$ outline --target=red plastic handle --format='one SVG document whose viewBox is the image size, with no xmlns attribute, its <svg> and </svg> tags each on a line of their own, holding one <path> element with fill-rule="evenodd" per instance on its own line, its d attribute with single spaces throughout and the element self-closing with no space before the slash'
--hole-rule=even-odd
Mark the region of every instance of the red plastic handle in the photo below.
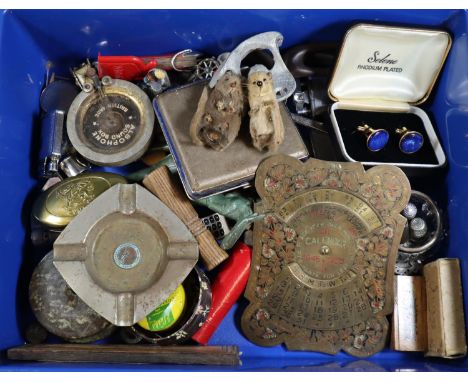
<svg viewBox="0 0 468 382">
<path fill-rule="evenodd" d="M 103 56 L 99 54 L 98 57 L 98 74 L 100 79 L 104 76 L 109 76 L 113 78 L 126 80 L 129 81 L 141 80 L 146 74 L 150 70 L 157 67 L 167 70 L 171 69 L 170 62 L 173 55 L 152 56 L 136 57 L 138 56 Z M 162 65 L 162 63 L 169 63 L 169 65 Z"/>
<path fill-rule="evenodd" d="M 246 286 L 249 277 L 252 251 L 250 247 L 240 241 L 234 249 L 229 259 L 225 261 L 212 286 L 212 305 L 206 321 L 203 325 L 192 338 L 192 339 L 201 344 L 206 345 L 213 334 L 216 330 L 223 319 L 234 304 L 242 294 Z"/>
<path fill-rule="evenodd" d="M 131 81 L 142 80 L 148 71 L 157 67 L 166 70 L 182 70 L 186 69 L 191 70 L 196 65 L 201 54 L 188 49 L 176 53 L 154 56 L 103 56 L 98 53 L 98 74 L 100 79 L 104 76 L 109 76 L 113 78 Z"/>
</svg>

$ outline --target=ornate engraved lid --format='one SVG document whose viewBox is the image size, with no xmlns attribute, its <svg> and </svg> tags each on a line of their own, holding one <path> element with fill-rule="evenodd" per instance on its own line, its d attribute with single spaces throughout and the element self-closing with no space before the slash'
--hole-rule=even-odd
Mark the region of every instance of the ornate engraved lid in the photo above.
<svg viewBox="0 0 468 382">
<path fill-rule="evenodd" d="M 51 227 L 61 228 L 66 226 L 78 213 L 98 196 L 116 184 L 121 183 L 127 183 L 126 179 L 122 176 L 112 173 L 96 172 L 83 174 L 68 178 L 57 183 L 41 194 L 34 204 L 33 209 L 33 216 L 40 222 Z"/>
</svg>

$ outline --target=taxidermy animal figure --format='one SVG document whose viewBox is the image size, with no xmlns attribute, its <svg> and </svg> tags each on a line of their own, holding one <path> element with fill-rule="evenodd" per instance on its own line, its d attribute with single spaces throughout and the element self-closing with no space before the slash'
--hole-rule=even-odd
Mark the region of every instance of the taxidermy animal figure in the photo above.
<svg viewBox="0 0 468 382">
<path fill-rule="evenodd" d="M 209 94 L 208 87 L 205 87 L 199 101 L 196 112 L 190 124 L 190 133 L 193 143 L 200 145 L 204 144 L 218 151 L 224 150 L 234 141 L 238 134 L 241 124 L 244 107 L 244 97 L 241 85 L 241 76 L 228 72 L 219 79 L 211 93 Z"/>
<path fill-rule="evenodd" d="M 250 118 L 250 134 L 252 138 L 254 146 L 261 151 L 265 149 L 275 151 L 284 139 L 284 127 L 280 112 L 279 105 L 274 91 L 271 73 L 262 65 L 256 65 L 250 69 L 248 77 L 248 97 L 250 108 L 249 114 Z"/>
</svg>

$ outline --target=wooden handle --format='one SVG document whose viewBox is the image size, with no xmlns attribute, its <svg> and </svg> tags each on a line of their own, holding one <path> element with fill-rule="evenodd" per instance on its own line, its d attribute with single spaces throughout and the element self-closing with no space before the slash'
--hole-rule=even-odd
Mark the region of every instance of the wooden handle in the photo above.
<svg viewBox="0 0 468 382">
<path fill-rule="evenodd" d="M 154 194 L 174 212 L 184 223 L 189 229 L 198 241 L 200 254 L 208 270 L 212 269 L 228 258 L 228 254 L 218 245 L 211 232 L 207 230 L 194 208 L 171 174 L 166 166 L 163 166 L 154 170 L 144 178 L 143 183 L 146 188 Z"/>
</svg>

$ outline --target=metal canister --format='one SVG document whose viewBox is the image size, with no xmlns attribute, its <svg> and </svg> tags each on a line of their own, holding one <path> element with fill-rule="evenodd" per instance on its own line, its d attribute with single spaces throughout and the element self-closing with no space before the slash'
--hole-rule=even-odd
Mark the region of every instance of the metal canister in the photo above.
<svg viewBox="0 0 468 382">
<path fill-rule="evenodd" d="M 416 275 L 421 274 L 423 266 L 437 256 L 441 243 L 448 232 L 443 226 L 443 215 L 433 200 L 427 195 L 421 192 L 412 190 L 410 201 L 401 214 L 406 217 L 407 221 L 399 247 L 398 256 L 395 269 L 395 274 L 400 275 Z"/>
<path fill-rule="evenodd" d="M 109 77 L 102 77 L 102 89 L 95 91 L 82 91 L 75 99 L 70 107 L 67 118 L 67 132 L 71 143 L 78 153 L 92 163 L 107 166 L 121 166 L 132 162 L 140 158 L 148 148 L 153 131 L 155 115 L 150 101 L 145 92 L 131 82 L 120 80 L 114 80 Z"/>
<path fill-rule="evenodd" d="M 49 252 L 38 265 L 34 271 L 29 286 L 29 298 L 32 310 L 40 324 L 51 333 L 70 342 L 83 343 L 92 342 L 107 337 L 115 330 L 115 326 L 98 314 L 80 299 L 68 285 L 53 264 L 53 253 Z"/>
</svg>

